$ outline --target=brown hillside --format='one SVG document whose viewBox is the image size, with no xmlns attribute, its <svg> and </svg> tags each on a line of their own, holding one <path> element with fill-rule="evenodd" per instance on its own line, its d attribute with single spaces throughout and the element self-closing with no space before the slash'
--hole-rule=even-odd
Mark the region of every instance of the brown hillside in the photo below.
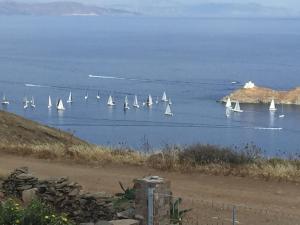
<svg viewBox="0 0 300 225">
<path fill-rule="evenodd" d="M 52 145 L 53 144 L 65 144 L 76 145 L 78 144 L 83 145 L 87 145 L 87 143 L 81 140 L 66 132 L 57 129 L 51 128 L 21 117 L 14 114 L 3 111 L 0 110 L 0 138 L 1 144 L 13 144 L 17 145 L 32 144 L 39 145 L 48 144 Z"/>
<path fill-rule="evenodd" d="M 270 103 L 272 99 L 274 99 L 276 104 L 292 104 L 299 105 L 300 103 L 300 87 L 287 91 L 278 91 L 267 88 L 261 87 L 255 87 L 250 89 L 242 88 L 237 90 L 227 96 L 223 97 L 220 101 L 225 102 L 230 97 L 232 101 L 238 101 L 241 103 Z"/>
</svg>

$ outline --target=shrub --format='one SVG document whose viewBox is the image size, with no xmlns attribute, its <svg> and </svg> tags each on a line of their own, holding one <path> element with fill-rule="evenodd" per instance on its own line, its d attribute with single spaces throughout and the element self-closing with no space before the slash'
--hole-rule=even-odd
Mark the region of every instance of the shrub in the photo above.
<svg viewBox="0 0 300 225">
<path fill-rule="evenodd" d="M 44 203 L 40 201 L 36 200 L 32 201 L 28 206 L 24 208 L 19 205 L 16 201 L 10 199 L 0 204 L 0 225 L 73 225 L 73 223 L 69 221 L 65 215 L 59 215 L 50 207 Z"/>
</svg>

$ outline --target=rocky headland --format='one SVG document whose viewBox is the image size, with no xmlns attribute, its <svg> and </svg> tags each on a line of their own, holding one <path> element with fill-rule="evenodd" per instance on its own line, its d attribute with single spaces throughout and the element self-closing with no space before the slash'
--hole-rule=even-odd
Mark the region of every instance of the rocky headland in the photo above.
<svg viewBox="0 0 300 225">
<path fill-rule="evenodd" d="M 276 104 L 277 104 L 300 105 L 300 87 L 295 88 L 291 90 L 284 90 L 286 91 L 278 90 L 274 90 L 270 88 L 263 87 L 257 86 L 253 83 L 252 82 L 248 82 L 241 88 L 233 92 L 226 96 L 221 99 L 221 102 L 226 102 L 229 97 L 232 101 L 238 101 L 241 103 L 259 104 L 259 103 L 263 104 L 267 104 L 271 102 L 273 98 Z"/>
</svg>

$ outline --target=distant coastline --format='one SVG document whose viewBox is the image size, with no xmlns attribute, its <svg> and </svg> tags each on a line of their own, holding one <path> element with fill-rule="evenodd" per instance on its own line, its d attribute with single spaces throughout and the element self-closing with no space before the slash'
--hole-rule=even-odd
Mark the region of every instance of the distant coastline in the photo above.
<svg viewBox="0 0 300 225">
<path fill-rule="evenodd" d="M 232 101 L 239 101 L 240 103 L 259 104 L 267 104 L 271 102 L 274 98 L 274 100 L 276 104 L 294 105 L 300 105 L 300 87 L 297 87 L 293 89 L 284 91 L 274 90 L 270 88 L 263 87 L 257 86 L 253 83 L 251 81 L 247 83 L 246 82 L 245 86 L 233 92 L 228 95 L 223 97 L 220 101 L 224 103 L 226 102 L 229 97 Z"/>
</svg>

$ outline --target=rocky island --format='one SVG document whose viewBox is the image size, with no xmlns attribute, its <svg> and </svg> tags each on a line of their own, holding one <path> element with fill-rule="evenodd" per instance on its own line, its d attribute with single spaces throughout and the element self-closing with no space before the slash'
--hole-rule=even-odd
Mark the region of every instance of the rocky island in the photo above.
<svg viewBox="0 0 300 225">
<path fill-rule="evenodd" d="M 270 88 L 256 86 L 253 82 L 249 81 L 243 87 L 224 97 L 220 100 L 220 101 L 225 103 L 229 97 L 232 101 L 238 101 L 241 103 L 251 103 L 256 104 L 258 103 L 267 104 L 271 102 L 273 98 L 276 104 L 281 104 L 300 105 L 300 87 L 291 90 L 283 91 L 274 90 Z"/>
</svg>

